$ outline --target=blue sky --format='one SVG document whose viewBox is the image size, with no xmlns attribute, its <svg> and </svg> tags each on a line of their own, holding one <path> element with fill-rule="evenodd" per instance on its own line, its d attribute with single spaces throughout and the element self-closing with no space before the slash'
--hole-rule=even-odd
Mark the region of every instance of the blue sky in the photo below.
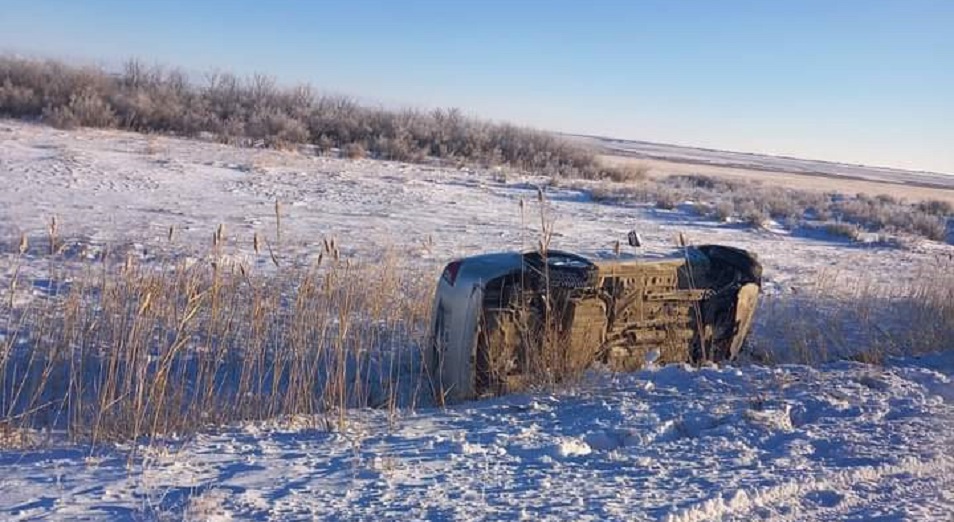
<svg viewBox="0 0 954 522">
<path fill-rule="evenodd" d="M 299 0 L 0 0 L 0 50 L 114 64 L 133 56 L 198 72 L 212 68 L 271 74 L 284 83 L 310 82 L 320 89 L 392 105 L 423 107 L 456 106 L 473 115 L 564 131 L 954 173 L 954 0 L 744 1 L 380 0 Z"/>
</svg>

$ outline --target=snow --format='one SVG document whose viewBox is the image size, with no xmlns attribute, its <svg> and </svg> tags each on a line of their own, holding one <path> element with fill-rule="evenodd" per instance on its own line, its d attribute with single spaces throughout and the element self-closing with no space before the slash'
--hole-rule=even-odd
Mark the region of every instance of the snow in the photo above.
<svg viewBox="0 0 954 522">
<path fill-rule="evenodd" d="M 51 217 L 55 216 L 70 253 L 90 257 L 108 245 L 113 252 L 128 251 L 149 260 L 169 250 L 208 252 L 212 234 L 221 223 L 237 256 L 251 255 L 253 233 L 271 238 L 275 236 L 274 200 L 282 203 L 282 258 L 305 262 L 318 254 L 321 240 L 337 236 L 343 255 L 372 256 L 395 249 L 419 265 L 438 265 L 453 257 L 497 250 L 533 248 L 539 239 L 540 211 L 536 202 L 538 187 L 544 187 L 548 201 L 547 216 L 555 222 L 551 247 L 609 256 L 618 240 L 625 246 L 627 233 L 636 229 L 646 245 L 635 251 L 641 255 L 671 251 L 681 232 L 694 243 L 726 242 L 758 252 L 766 267 L 769 293 L 814 284 L 820 271 L 847 278 L 861 274 L 872 280 L 894 280 L 951 253 L 949 246 L 917 241 L 905 250 L 879 244 L 857 245 L 775 229 L 758 231 L 701 220 L 684 209 L 664 210 L 643 206 L 595 204 L 585 191 L 549 186 L 547 178 L 514 176 L 504 182 L 490 172 L 467 168 L 455 169 L 368 160 L 355 161 L 254 149 L 239 149 L 215 144 L 98 130 L 66 132 L 10 121 L 0 123 L 0 170 L 5 188 L 0 194 L 0 235 L 14 251 L 20 232 L 28 234 L 34 248 L 43 249 Z M 169 227 L 175 225 L 176 242 L 167 242 Z M 527 202 L 522 216 L 519 201 Z"/>
<path fill-rule="evenodd" d="M 908 359 L 879 369 L 856 363 L 837 363 L 814 369 L 802 366 L 693 369 L 675 366 L 612 377 L 597 372 L 569 391 L 555 395 L 514 396 L 404 414 L 391 429 L 384 411 L 359 411 L 345 431 L 327 432 L 304 428 L 294 418 L 231 428 L 156 448 L 144 448 L 146 456 L 128 465 L 122 451 L 71 449 L 0 453 L 5 474 L 0 485 L 0 517 L 13 520 L 45 515 L 57 518 L 147 515 L 205 509 L 232 519 L 518 519 L 526 512 L 536 519 L 776 520 L 891 519 L 944 519 L 954 507 L 954 405 L 942 393 L 949 389 L 954 357 L 945 357 L 934 369 L 910 367 Z"/>
<path fill-rule="evenodd" d="M 183 439 L 169 438 L 148 446 L 76 446 L 56 439 L 39 450 L 0 449 L 0 520 L 189 518 L 207 520 L 410 520 L 557 519 L 592 520 L 949 520 L 954 503 L 954 350 L 931 355 L 890 358 L 882 367 L 842 361 L 805 365 L 703 367 L 665 366 L 619 376 L 597 368 L 581 381 L 557 393 L 541 392 L 413 411 L 354 410 L 343 430 L 316 429 L 314 419 L 296 417 L 230 426 Z M 0 263 L 6 267 L 22 231 L 31 241 L 20 275 L 33 283 L 30 299 L 53 294 L 41 249 L 50 217 L 56 215 L 70 258 L 80 263 L 106 248 L 131 253 L 148 262 L 170 254 L 201 258 L 217 225 L 224 224 L 234 255 L 269 267 L 252 252 L 252 233 L 274 234 L 274 201 L 282 202 L 282 262 L 308 262 L 326 238 L 337 237 L 343 255 L 366 258 L 397 250 L 410 265 L 432 270 L 454 256 L 534 245 L 539 225 L 537 186 L 544 186 L 557 233 L 552 247 L 605 256 L 633 228 L 642 235 L 641 256 L 668 251 L 682 232 L 695 243 L 724 242 L 755 250 L 766 266 L 765 293 L 779 311 L 801 315 L 798 298 L 817 289 L 819 277 L 846 282 L 831 287 L 831 296 L 852 291 L 853 282 L 911 280 L 950 257 L 953 246 L 912 240 L 903 247 L 850 244 L 776 230 L 758 231 L 701 220 L 683 211 L 594 203 L 584 191 L 548 186 L 547 179 L 525 176 L 502 177 L 475 169 L 327 158 L 109 131 L 63 131 L 11 121 L 0 121 Z M 753 335 L 771 343 L 775 323 L 762 320 Z M 0 271 L 0 288 L 6 288 L 12 273 Z M 176 242 L 166 240 L 170 225 L 176 227 Z"/>
</svg>

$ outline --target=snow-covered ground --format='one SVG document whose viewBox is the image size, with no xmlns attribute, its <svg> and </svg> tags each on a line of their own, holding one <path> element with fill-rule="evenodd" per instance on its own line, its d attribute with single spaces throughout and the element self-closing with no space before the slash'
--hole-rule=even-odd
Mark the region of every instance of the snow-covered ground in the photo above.
<svg viewBox="0 0 954 522">
<path fill-rule="evenodd" d="M 123 452 L 70 448 L 28 452 L 0 452 L 0 516 L 4 519 L 178 517 L 199 519 L 342 520 L 756 520 L 950 520 L 954 504 L 954 391 L 950 377 L 954 357 L 905 361 L 880 368 L 844 362 L 814 369 L 808 367 L 692 369 L 670 366 L 611 379 L 603 376 L 560 395 L 517 396 L 399 415 L 392 425 L 384 411 L 358 412 L 345 432 L 328 432 L 307 428 L 302 419 L 234 427 L 146 451 L 147 457 L 128 465 Z"/>
<path fill-rule="evenodd" d="M 951 246 L 917 241 L 902 249 L 882 244 L 852 244 L 807 232 L 776 229 L 753 231 L 745 227 L 702 221 L 688 211 L 594 203 L 585 191 L 547 186 L 549 179 L 517 176 L 465 168 L 457 169 L 365 160 L 355 161 L 265 150 L 240 149 L 222 145 L 110 131 L 87 130 L 67 132 L 7 120 L 0 124 L 0 239 L 14 251 L 20 232 L 31 236 L 31 244 L 42 252 L 51 217 L 57 216 L 59 232 L 74 255 L 93 254 L 108 244 L 111 251 L 126 249 L 147 259 L 165 250 L 208 252 L 216 226 L 224 224 L 232 247 L 250 255 L 253 233 L 274 237 L 274 202 L 282 202 L 283 255 L 302 261 L 317 255 L 323 238 L 336 237 L 345 255 L 373 256 L 387 249 L 399 251 L 416 264 L 440 264 L 452 257 L 495 250 L 533 248 L 539 239 L 540 218 L 536 187 L 546 188 L 548 218 L 556 222 L 552 247 L 605 255 L 634 228 L 648 245 L 639 254 L 670 251 L 682 232 L 693 243 L 729 243 L 756 251 L 766 267 L 769 293 L 814 285 L 820 273 L 839 278 L 863 277 L 873 281 L 894 281 L 948 258 Z M 171 245 L 166 241 L 170 225 L 176 227 L 176 243 Z"/>
<path fill-rule="evenodd" d="M 594 371 L 579 387 L 553 395 L 524 395 L 388 416 L 384 411 L 355 412 L 346 431 L 332 432 L 312 427 L 313 419 L 288 419 L 238 426 L 144 449 L 143 455 L 127 462 L 128 448 L 88 448 L 56 443 L 43 450 L 0 450 L 0 519 L 136 519 L 160 517 L 259 519 L 631 519 L 950 520 L 954 502 L 954 356 L 894 359 L 883 367 L 841 362 L 816 367 L 660 368 L 620 377 Z M 41 252 L 50 218 L 55 215 L 69 258 L 79 263 L 106 248 L 134 254 L 146 262 L 172 255 L 200 256 L 209 249 L 214 229 L 224 223 L 231 251 L 267 268 L 269 260 L 253 253 L 252 235 L 275 235 L 274 203 L 282 202 L 282 260 L 302 263 L 318 255 L 322 239 L 336 236 L 344 255 L 365 259 L 398 250 L 411 265 L 428 270 L 457 255 L 534 245 L 539 227 L 538 185 L 545 187 L 548 217 L 556 221 L 553 247 L 606 256 L 631 228 L 639 231 L 648 245 L 640 256 L 669 250 L 681 232 L 694 243 L 723 242 L 757 251 L 766 267 L 766 295 L 783 303 L 824 287 L 831 297 L 872 281 L 898 283 L 952 266 L 953 246 L 910 239 L 903 248 L 878 243 L 856 244 L 775 227 L 761 231 L 698 219 L 689 212 L 596 203 L 584 191 L 548 186 L 545 179 L 465 169 L 319 157 L 109 131 L 63 131 L 11 121 L 0 121 L 0 289 L 7 290 L 11 263 L 21 232 L 30 238 L 31 248 L 19 276 L 41 281 L 50 270 Z M 771 341 L 774 322 L 759 324 L 754 335 Z M 175 227 L 175 242 L 168 242 L 169 226 Z"/>
</svg>

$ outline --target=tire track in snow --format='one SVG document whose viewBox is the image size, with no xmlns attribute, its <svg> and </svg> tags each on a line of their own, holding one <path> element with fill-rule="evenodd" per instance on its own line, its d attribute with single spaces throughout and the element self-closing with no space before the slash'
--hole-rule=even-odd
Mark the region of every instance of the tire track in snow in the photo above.
<svg viewBox="0 0 954 522">
<path fill-rule="evenodd" d="M 899 464 L 875 466 L 863 466 L 857 469 L 824 472 L 824 476 L 789 481 L 775 486 L 748 491 L 740 489 L 728 499 L 720 496 L 695 505 L 667 517 L 666 522 L 693 522 L 717 519 L 737 519 L 748 520 L 759 517 L 754 512 L 762 507 L 771 510 L 769 517 L 773 520 L 830 520 L 840 515 L 848 514 L 851 508 L 863 503 L 869 506 L 877 503 L 869 496 L 862 497 L 852 493 L 854 486 L 860 484 L 878 484 L 898 480 L 910 481 L 914 480 L 931 482 L 938 500 L 947 501 L 947 505 L 938 505 L 938 511 L 932 515 L 954 512 L 954 502 L 942 498 L 945 491 L 951 491 L 954 486 L 954 459 L 944 456 L 924 462 L 910 457 L 902 460 Z M 833 492 L 838 498 L 829 506 L 808 500 L 809 494 Z M 797 507 L 790 515 L 770 508 L 796 503 Z"/>
</svg>

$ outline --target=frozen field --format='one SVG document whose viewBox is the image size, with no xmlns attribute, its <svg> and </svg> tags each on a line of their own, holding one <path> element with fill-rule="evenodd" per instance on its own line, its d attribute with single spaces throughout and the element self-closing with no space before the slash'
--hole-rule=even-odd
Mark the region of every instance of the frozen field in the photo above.
<svg viewBox="0 0 954 522">
<path fill-rule="evenodd" d="M 672 175 L 699 174 L 743 182 L 762 181 L 773 185 L 792 189 L 850 194 L 861 193 L 872 196 L 887 194 L 912 201 L 941 200 L 954 203 L 954 173 L 919 172 L 888 168 L 707 149 L 645 142 L 578 136 L 578 140 L 599 147 L 610 162 L 634 163 L 650 170 L 650 175 L 657 177 Z"/>
<path fill-rule="evenodd" d="M 945 189 L 954 189 L 954 174 L 912 171 L 883 167 L 879 167 L 749 153 L 737 152 L 636 141 L 580 136 L 578 139 L 601 146 L 605 153 L 639 158 L 661 160 L 702 166 L 725 167 L 754 170 L 771 173 L 785 173 L 867 181 Z"/>
<path fill-rule="evenodd" d="M 309 418 L 237 426 L 146 449 L 145 456 L 128 463 L 123 448 L 54 447 L 33 451 L 0 450 L 0 519 L 146 519 L 184 516 L 195 519 L 490 520 L 502 519 L 799 520 L 949 520 L 954 506 L 954 362 L 950 350 L 943 355 L 895 359 L 880 367 L 845 362 L 808 366 L 649 369 L 633 375 L 613 376 L 595 372 L 578 388 L 554 395 L 516 396 L 440 409 L 426 408 L 389 419 L 385 411 L 357 412 L 347 430 L 331 433 L 309 427 Z M 0 290 L 12 276 L 7 267 L 22 233 L 32 246 L 20 276 L 34 279 L 38 297 L 49 268 L 40 252 L 51 216 L 56 216 L 69 258 L 79 266 L 105 248 L 134 255 L 146 262 L 173 255 L 199 258 L 208 251 L 215 228 L 223 223 L 231 252 L 250 263 L 268 267 L 267 257 L 253 254 L 252 234 L 275 235 L 274 201 L 282 205 L 282 260 L 305 264 L 319 254 L 321 240 L 335 236 L 345 256 L 371 260 L 390 250 L 430 277 L 448 258 L 484 251 L 534 246 L 540 221 L 537 186 L 545 188 L 547 216 L 556 221 L 553 247 L 607 256 L 632 228 L 641 233 L 647 245 L 637 256 L 667 251 L 681 232 L 693 243 L 725 242 L 756 251 L 766 268 L 766 299 L 785 304 L 815 291 L 823 281 L 830 298 L 852 294 L 858 285 L 900 283 L 953 264 L 954 246 L 910 239 L 897 246 L 851 243 L 778 227 L 760 230 L 702 220 L 685 211 L 594 203 L 585 191 L 546 186 L 548 180 L 495 172 L 361 160 L 354 161 L 107 131 L 64 131 L 0 119 Z M 761 322 L 754 333 L 763 343 L 773 341 L 772 325 Z M 170 225 L 177 241 L 167 241 Z"/>
<path fill-rule="evenodd" d="M 681 232 L 693 243 L 726 242 L 756 251 L 765 264 L 769 291 L 784 291 L 815 284 L 820 273 L 847 278 L 860 276 L 882 281 L 918 273 L 920 265 L 935 264 L 953 252 L 949 245 L 914 241 L 905 250 L 879 244 L 859 245 L 777 229 L 755 231 L 738 226 L 701 220 L 685 211 L 594 203 L 585 191 L 547 187 L 548 179 L 498 174 L 465 168 L 455 169 L 368 160 L 348 160 L 243 148 L 113 131 L 87 130 L 68 132 L 10 121 L 0 121 L 0 239 L 14 245 L 23 232 L 42 245 L 51 217 L 57 216 L 59 232 L 75 254 L 93 253 L 107 245 L 147 257 L 167 247 L 168 227 L 176 226 L 176 251 L 208 252 L 215 227 L 224 223 L 229 241 L 238 251 L 251 254 L 253 233 L 273 234 L 275 199 L 282 203 L 285 256 L 302 262 L 318 254 L 317 245 L 325 238 L 336 237 L 345 254 L 371 257 L 387 250 L 400 250 L 412 264 L 439 265 L 456 256 L 503 249 L 533 248 L 539 239 L 538 185 L 546 190 L 548 217 L 556 222 L 552 247 L 608 256 L 617 240 L 624 241 L 630 229 L 641 233 L 647 246 L 639 254 L 670 251 Z M 527 202 L 522 218 L 519 201 Z"/>
</svg>

